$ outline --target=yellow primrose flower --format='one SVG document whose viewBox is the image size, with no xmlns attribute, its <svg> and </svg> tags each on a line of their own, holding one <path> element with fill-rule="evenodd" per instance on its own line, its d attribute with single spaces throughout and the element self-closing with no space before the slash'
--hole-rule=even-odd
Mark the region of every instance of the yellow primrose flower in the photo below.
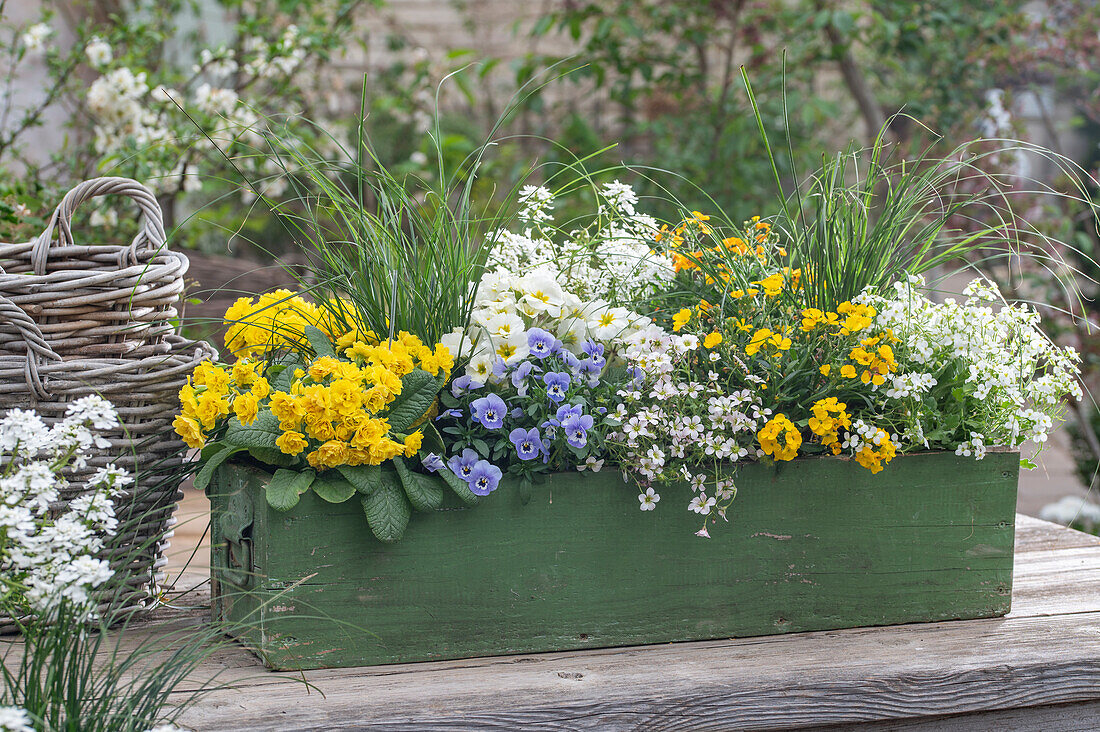
<svg viewBox="0 0 1100 732">
<path fill-rule="evenodd" d="M 423 434 L 422 430 L 417 430 L 417 431 L 406 437 L 404 441 L 404 453 L 405 457 L 410 458 L 414 456 L 420 449 L 423 441 Z"/>
<path fill-rule="evenodd" d="M 245 425 L 250 425 L 256 420 L 258 412 L 258 400 L 248 392 L 237 394 L 232 403 L 234 413 L 239 421 Z"/>
<path fill-rule="evenodd" d="M 339 466 L 345 464 L 348 454 L 348 447 L 345 443 L 334 440 L 330 440 L 325 442 L 316 450 L 307 455 L 307 459 L 310 465 L 319 469 L 327 469 Z"/>
<path fill-rule="evenodd" d="M 194 418 L 177 415 L 173 422 L 173 426 L 176 432 L 183 440 L 187 446 L 193 449 L 201 449 L 205 444 L 205 439 L 203 431 L 198 421 Z"/>
</svg>

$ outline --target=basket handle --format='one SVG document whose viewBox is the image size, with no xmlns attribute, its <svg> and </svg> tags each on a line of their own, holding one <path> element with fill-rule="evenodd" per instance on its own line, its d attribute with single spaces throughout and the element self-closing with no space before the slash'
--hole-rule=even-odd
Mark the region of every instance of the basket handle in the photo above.
<svg viewBox="0 0 1100 732">
<path fill-rule="evenodd" d="M 93 198 L 108 195 L 122 195 L 133 199 L 142 211 L 141 229 L 128 247 L 119 253 L 119 267 L 136 264 L 139 248 L 155 251 L 165 246 L 166 238 L 161 209 L 153 193 L 145 186 L 132 179 L 119 177 L 101 177 L 82 182 L 68 192 L 54 211 L 43 233 L 35 240 L 31 255 L 31 260 L 35 274 L 44 275 L 55 226 L 58 230 L 57 240 L 61 246 L 71 246 L 75 244 L 71 229 L 72 214 L 79 205 Z"/>
<path fill-rule="evenodd" d="M 61 361 L 62 359 L 48 344 L 38 326 L 30 315 L 8 298 L 0 294 L 0 322 L 11 323 L 19 330 L 26 346 L 25 378 L 28 388 L 37 399 L 49 399 L 51 395 L 44 384 L 38 371 L 38 362 L 51 361 Z"/>
</svg>

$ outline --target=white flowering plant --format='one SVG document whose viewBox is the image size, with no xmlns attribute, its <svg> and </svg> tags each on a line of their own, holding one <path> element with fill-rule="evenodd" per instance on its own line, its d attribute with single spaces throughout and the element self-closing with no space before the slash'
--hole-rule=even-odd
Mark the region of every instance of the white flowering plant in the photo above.
<svg viewBox="0 0 1100 732">
<path fill-rule="evenodd" d="M 223 172 L 237 166 L 275 196 L 287 188 L 284 173 L 262 151 L 262 137 L 255 131 L 267 113 L 291 114 L 317 108 L 334 81 L 322 69 L 330 54 L 343 46 L 351 27 L 353 11 L 371 0 L 325 0 L 321 2 L 266 0 L 242 8 L 239 3 L 216 0 L 202 10 L 212 22 L 184 32 L 191 9 L 177 1 L 118 7 L 109 21 L 70 22 L 70 13 L 53 13 L 51 2 L 44 2 L 42 16 L 28 25 L 9 27 L 10 34 L 0 35 L 0 49 L 9 61 L 6 78 L 45 72 L 45 87 L 39 92 L 17 96 L 7 87 L 8 110 L 0 137 L 0 169 L 19 169 L 24 180 L 0 188 L 0 224 L 7 224 L 3 239 L 14 242 L 31 237 L 41 225 L 32 212 L 55 203 L 60 188 L 97 170 L 143 181 L 157 193 L 170 228 L 175 222 L 178 202 L 189 199 L 188 206 L 202 205 L 236 189 L 245 199 L 256 195 L 252 186 L 227 186 Z M 68 133 L 51 162 L 43 159 L 38 129 L 56 116 L 63 109 Z M 116 225 L 120 213 L 107 201 L 94 208 L 91 224 Z M 308 124 L 299 131 L 303 144 L 325 146 L 329 138 L 310 134 Z M 211 211 L 238 221 L 239 212 Z M 87 237 L 96 237 L 94 225 Z"/>
<path fill-rule="evenodd" d="M 562 287 L 585 299 L 614 301 L 625 304 L 644 300 L 662 290 L 673 280 L 674 272 L 669 259 L 653 250 L 658 224 L 655 218 L 638 210 L 638 197 L 632 187 L 616 181 L 595 188 L 596 211 L 584 223 L 579 217 L 568 221 L 568 230 L 554 224 L 556 196 L 547 187 L 528 185 L 518 191 L 518 220 L 524 230 L 515 232 L 504 229 L 493 232 L 494 245 L 487 263 L 488 269 L 511 273 L 519 273 L 536 269 L 546 273 Z"/>
<path fill-rule="evenodd" d="M 39 616 L 52 619 L 66 603 L 76 614 L 89 616 L 94 609 L 93 590 L 102 586 L 113 574 L 108 562 L 98 556 L 118 524 L 112 499 L 131 479 L 125 472 L 112 466 L 98 469 L 85 486 L 71 486 L 65 477 L 66 467 L 80 467 L 86 463 L 90 451 L 109 444 L 95 432 L 117 426 L 117 416 L 109 403 L 93 395 L 74 400 L 63 419 L 49 428 L 35 412 L 15 409 L 0 417 L 0 463 L 4 464 L 0 483 L 0 612 L 11 617 Z M 56 509 L 61 497 L 67 498 L 64 510 Z"/>
</svg>

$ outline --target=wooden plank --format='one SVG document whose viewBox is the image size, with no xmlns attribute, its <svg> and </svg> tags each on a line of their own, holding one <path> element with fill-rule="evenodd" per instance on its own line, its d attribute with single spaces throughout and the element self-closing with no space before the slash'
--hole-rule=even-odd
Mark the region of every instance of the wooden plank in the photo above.
<svg viewBox="0 0 1100 732">
<path fill-rule="evenodd" d="M 1057 549 L 1085 547 L 1100 547 L 1100 537 L 1074 530 L 1033 517 L 1018 514 L 1016 528 L 1016 552 L 1019 553 Z"/>
<path fill-rule="evenodd" d="M 260 474 L 241 490 L 253 501 L 252 555 L 258 576 L 247 592 L 226 595 L 231 618 L 253 618 L 246 635 L 277 668 L 340 666 L 639 644 L 1001 615 L 1008 611 L 1011 580 L 1016 454 L 992 453 L 981 463 L 948 454 L 902 456 L 876 477 L 852 462 L 830 458 L 796 461 L 779 468 L 746 464 L 737 475 L 741 490 L 728 524 L 712 528 L 710 541 L 693 536 L 701 520 L 684 510 L 691 491 L 670 489 L 656 516 L 638 512 L 633 490 L 616 474 L 554 476 L 525 506 L 515 490 L 504 487 L 475 509 L 457 506 L 414 517 L 405 540 L 385 546 L 370 538 L 358 502 L 330 506 L 309 493 L 290 513 L 272 512 L 263 500 Z"/>
<path fill-rule="evenodd" d="M 305 730 L 328 720 L 325 728 L 446 730 L 476 727 L 490 729 L 773 729 L 963 713 L 1100 699 L 1100 616 L 1100 612 L 1047 617 L 943 623 L 609 650 L 313 672 L 306 677 L 325 695 L 309 694 L 292 675 L 274 674 L 241 690 L 220 692 L 204 699 L 180 721 L 193 729 Z"/>
<path fill-rule="evenodd" d="M 1087 703 L 1032 707 L 959 715 L 931 717 L 919 720 L 836 726 L 817 728 L 818 732 L 989 732 L 993 730 L 1000 732 L 1094 732 L 1100 728 L 1100 701 Z"/>
<path fill-rule="evenodd" d="M 307 672 L 303 675 L 265 672 L 251 655 L 237 646 L 218 650 L 194 677 L 196 683 L 215 675 L 226 687 L 203 697 L 179 722 L 190 729 L 255 731 L 337 729 L 451 730 L 468 729 L 785 729 L 849 725 L 835 730 L 1040 730 L 1058 732 L 1096 729 L 1100 708 L 1100 592 L 1069 578 L 1098 571 L 1100 549 L 1072 548 L 1027 552 L 1017 559 L 1018 587 L 1031 585 L 1042 601 L 1018 601 L 1008 618 L 846 630 L 693 643 Z M 169 621 L 146 625 L 150 632 L 162 633 L 203 621 L 202 588 L 182 598 L 181 606 L 157 614 Z M 1064 546 L 1059 537 L 1048 537 L 1049 546 Z M 196 687 L 179 689 L 177 700 Z"/>
</svg>

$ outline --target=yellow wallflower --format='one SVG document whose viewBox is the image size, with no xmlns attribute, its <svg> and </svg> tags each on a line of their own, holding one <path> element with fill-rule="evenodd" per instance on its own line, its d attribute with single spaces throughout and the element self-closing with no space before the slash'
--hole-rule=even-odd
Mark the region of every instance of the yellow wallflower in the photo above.
<svg viewBox="0 0 1100 732">
<path fill-rule="evenodd" d="M 795 457 L 802 442 L 801 434 L 790 420 L 784 414 L 779 413 L 766 423 L 757 436 L 762 449 L 766 454 L 771 455 L 778 461 L 789 461 Z"/>
<path fill-rule="evenodd" d="M 782 274 L 776 273 L 761 280 L 751 283 L 760 285 L 763 289 L 766 297 L 776 297 L 782 292 L 784 285 L 784 280 Z"/>
<path fill-rule="evenodd" d="M 879 429 L 877 434 L 872 440 L 864 442 L 855 454 L 856 461 L 862 466 L 868 469 L 874 474 L 880 472 L 885 465 L 889 463 L 896 454 L 896 448 L 889 436 L 884 430 Z"/>
<path fill-rule="evenodd" d="M 871 325 L 876 314 L 875 308 L 864 305 L 857 305 L 850 302 L 844 302 L 837 306 L 837 312 L 845 317 L 840 331 L 840 335 L 849 335 L 863 330 Z"/>
<path fill-rule="evenodd" d="M 856 378 L 857 374 L 855 368 L 850 364 L 846 364 L 841 367 L 840 374 L 842 378 Z"/>
<path fill-rule="evenodd" d="M 782 352 L 790 349 L 792 342 L 790 338 L 766 328 L 756 330 L 746 348 L 746 354 L 751 356 L 756 354 L 762 350 L 769 351 L 773 351 L 772 356 L 779 357 Z"/>
<path fill-rule="evenodd" d="M 673 317 L 673 330 L 677 332 L 681 330 L 689 321 L 692 315 L 691 309 L 683 308 Z"/>
<path fill-rule="evenodd" d="M 846 404 L 838 401 L 834 396 L 816 401 L 811 410 L 813 415 L 808 421 L 808 425 L 811 431 L 820 437 L 823 445 L 833 448 L 835 454 L 840 453 L 839 436 L 839 429 L 851 427 L 851 419 L 846 410 Z"/>
<path fill-rule="evenodd" d="M 824 364 L 819 369 L 820 373 L 824 376 L 829 376 L 831 369 L 831 364 Z"/>
<path fill-rule="evenodd" d="M 705 348 L 711 349 L 722 343 L 723 337 L 719 332 L 711 332 L 705 336 L 703 343 Z"/>
</svg>

